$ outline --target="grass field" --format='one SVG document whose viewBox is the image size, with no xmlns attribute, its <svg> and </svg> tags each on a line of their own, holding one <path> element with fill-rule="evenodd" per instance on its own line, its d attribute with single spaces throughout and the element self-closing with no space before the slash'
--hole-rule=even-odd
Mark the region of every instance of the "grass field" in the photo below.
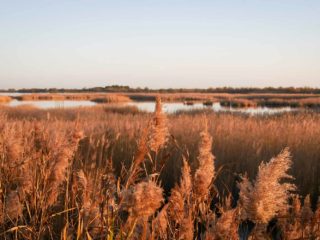
<svg viewBox="0 0 320 240">
<path fill-rule="evenodd" d="M 0 107 L 0 238 L 7 239 L 248 239 L 279 239 L 274 236 L 281 235 L 285 239 L 315 239 L 320 236 L 320 209 L 316 207 L 319 194 L 320 146 L 320 115 L 312 112 L 300 112 L 269 116 L 252 116 L 228 113 L 200 112 L 183 112 L 166 116 L 161 110 L 161 104 L 158 100 L 155 114 L 139 112 L 135 107 L 100 106 L 88 108 L 39 110 L 31 107 Z"/>
</svg>

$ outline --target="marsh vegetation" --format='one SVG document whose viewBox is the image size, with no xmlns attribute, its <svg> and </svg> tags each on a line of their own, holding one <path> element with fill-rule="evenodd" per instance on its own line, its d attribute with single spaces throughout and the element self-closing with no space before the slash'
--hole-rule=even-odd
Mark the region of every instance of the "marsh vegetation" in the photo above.
<svg viewBox="0 0 320 240">
<path fill-rule="evenodd" d="M 319 193 L 320 127 L 320 115 L 312 112 L 297 112 L 268 116 L 255 116 L 207 111 L 183 112 L 167 115 L 162 110 L 159 98 L 154 113 L 141 112 L 136 107 L 100 106 L 85 108 L 61 109 L 38 109 L 31 107 L 1 107 L 0 138 L 0 232 L 2 239 L 288 239 L 310 239 L 319 237 L 320 209 L 317 205 Z"/>
</svg>

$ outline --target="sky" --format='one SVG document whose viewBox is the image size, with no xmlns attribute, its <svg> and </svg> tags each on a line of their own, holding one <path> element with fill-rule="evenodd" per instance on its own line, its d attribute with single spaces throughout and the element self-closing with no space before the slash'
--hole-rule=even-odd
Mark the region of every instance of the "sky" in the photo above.
<svg viewBox="0 0 320 240">
<path fill-rule="evenodd" d="M 25 88 L 40 87 L 77 88 L 112 85 L 128 85 L 132 87 L 167 88 L 200 88 L 229 86 L 234 87 L 262 87 L 269 86 L 320 87 L 320 0 L 151 0 L 13 0 L 0 0 L 0 88 Z"/>
</svg>

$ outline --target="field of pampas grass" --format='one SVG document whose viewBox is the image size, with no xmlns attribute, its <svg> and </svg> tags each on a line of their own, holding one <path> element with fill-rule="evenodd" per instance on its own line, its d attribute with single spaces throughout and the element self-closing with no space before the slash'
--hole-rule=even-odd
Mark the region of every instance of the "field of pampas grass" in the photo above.
<svg viewBox="0 0 320 240">
<path fill-rule="evenodd" d="M 162 110 L 161 101 L 158 97 L 154 114 L 146 113 L 131 109 L 124 110 L 119 108 L 100 106 L 90 108 L 42 110 L 41 109 L 0 107 L 0 239 L 120 239 L 182 239 L 186 240 L 199 239 L 211 240 L 220 239 L 320 239 L 320 207 L 318 203 L 320 173 L 320 114 L 308 112 L 289 113 L 273 116 L 251 116 L 238 114 L 205 112 L 193 114 L 185 113 L 166 115 Z"/>
</svg>

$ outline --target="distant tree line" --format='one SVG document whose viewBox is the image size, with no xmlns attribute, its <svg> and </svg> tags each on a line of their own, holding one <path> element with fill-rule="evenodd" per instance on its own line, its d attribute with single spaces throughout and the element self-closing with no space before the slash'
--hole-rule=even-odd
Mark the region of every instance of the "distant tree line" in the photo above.
<svg viewBox="0 0 320 240">
<path fill-rule="evenodd" d="M 275 87 L 253 88 L 243 88 L 223 87 L 202 89 L 198 88 L 176 88 L 156 89 L 142 88 L 138 87 L 136 88 L 132 88 L 128 86 L 116 85 L 112 85 L 110 86 L 100 87 L 84 88 L 80 89 L 74 88 L 64 89 L 66 88 L 30 88 L 14 89 L 0 90 L 0 92 L 7 92 L 30 93 L 62 93 L 67 92 L 71 93 L 100 92 L 117 92 L 138 93 L 140 92 L 147 93 L 191 93 L 189 92 L 196 93 L 244 93 L 242 94 L 249 93 L 299 93 L 320 94 L 320 88 L 300 87 Z"/>
</svg>

